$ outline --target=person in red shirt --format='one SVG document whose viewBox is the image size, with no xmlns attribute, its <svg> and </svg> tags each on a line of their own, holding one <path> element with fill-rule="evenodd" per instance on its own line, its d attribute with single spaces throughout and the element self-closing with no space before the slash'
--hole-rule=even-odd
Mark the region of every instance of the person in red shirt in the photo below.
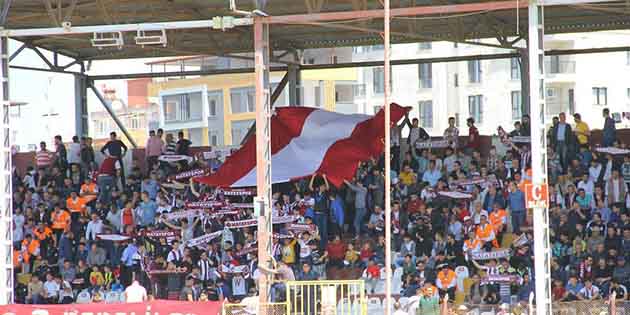
<svg viewBox="0 0 630 315">
<path fill-rule="evenodd" d="M 335 235 L 333 242 L 329 243 L 326 249 L 328 253 L 329 259 L 329 266 L 343 267 L 343 262 L 345 255 L 346 249 L 346 245 L 341 239 L 339 235 Z"/>
<path fill-rule="evenodd" d="M 423 201 L 419 198 L 417 194 L 411 194 L 410 199 L 407 203 L 407 208 L 406 206 L 409 215 L 411 215 L 420 212 L 421 206 L 423 205 Z"/>
<path fill-rule="evenodd" d="M 374 295 L 377 284 L 381 279 L 380 273 L 381 275 L 380 267 L 376 264 L 374 260 L 370 260 L 367 267 L 364 271 L 362 276 L 366 282 L 367 288 L 372 295 L 373 293 Z"/>
<path fill-rule="evenodd" d="M 469 128 L 469 132 L 468 141 L 466 148 L 467 152 L 478 151 L 480 148 L 481 143 L 480 142 L 480 137 L 478 129 L 474 126 L 475 122 L 474 118 L 471 117 L 467 119 L 467 124 Z"/>
<path fill-rule="evenodd" d="M 132 202 L 127 202 L 124 209 L 122 211 L 122 218 L 123 230 L 126 231 L 128 226 L 135 227 L 135 216 Z"/>
</svg>

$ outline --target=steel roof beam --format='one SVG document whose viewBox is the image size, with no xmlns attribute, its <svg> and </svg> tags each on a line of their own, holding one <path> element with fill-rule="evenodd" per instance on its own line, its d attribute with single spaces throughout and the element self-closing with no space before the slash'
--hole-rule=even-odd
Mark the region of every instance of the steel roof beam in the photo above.
<svg viewBox="0 0 630 315">
<path fill-rule="evenodd" d="M 1 36 L 20 37 L 47 36 L 83 34 L 100 33 L 127 32 L 134 32 L 139 30 L 148 31 L 168 30 L 179 29 L 195 29 L 199 28 L 214 29 L 220 30 L 223 25 L 220 21 L 215 23 L 212 18 L 211 20 L 198 20 L 170 22 L 160 22 L 128 24 L 101 25 L 62 27 L 44 28 L 22 29 L 9 29 L 0 31 Z M 233 18 L 233 26 L 245 26 L 253 24 L 253 18 Z"/>
<path fill-rule="evenodd" d="M 104 80 L 128 79 L 151 78 L 157 78 L 187 76 L 219 75 L 223 74 L 254 73 L 254 68 L 242 68 L 240 69 L 217 70 L 197 71 L 182 71 L 126 74 L 98 75 L 88 77 L 93 81 Z M 424 63 L 432 63 L 455 62 L 473 60 L 481 60 L 504 59 L 519 57 L 519 52 L 507 53 L 457 56 L 451 57 L 421 58 L 417 59 L 406 59 L 392 60 L 390 65 L 406 65 Z M 620 47 L 594 48 L 584 49 L 556 50 L 549 50 L 544 53 L 549 56 L 558 55 L 571 55 L 630 51 L 630 46 L 622 46 Z M 299 70 L 310 70 L 327 69 L 348 68 L 371 67 L 383 66 L 383 61 L 366 61 L 362 62 L 355 62 L 331 64 L 307 65 L 301 65 Z M 271 67 L 270 71 L 277 72 L 287 71 L 289 67 L 283 66 Z"/>
</svg>

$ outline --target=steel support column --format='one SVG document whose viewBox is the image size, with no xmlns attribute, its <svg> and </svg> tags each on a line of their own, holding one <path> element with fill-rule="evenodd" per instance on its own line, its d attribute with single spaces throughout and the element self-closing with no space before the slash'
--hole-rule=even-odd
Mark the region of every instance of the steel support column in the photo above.
<svg viewBox="0 0 630 315">
<path fill-rule="evenodd" d="M 384 44 L 384 95 L 383 99 L 384 103 L 384 160 L 385 168 L 384 172 L 385 190 L 384 202 L 385 208 L 385 238 L 386 242 L 385 247 L 385 315 L 390 315 L 393 308 L 392 285 L 392 255 L 391 244 L 392 240 L 391 233 L 391 178 L 390 173 L 391 169 L 390 134 L 390 128 L 391 124 L 390 120 L 390 79 L 391 75 L 390 54 L 390 0 L 383 0 L 384 12 L 384 32 L 383 36 Z"/>
<path fill-rule="evenodd" d="M 13 304 L 14 292 L 13 264 L 12 219 L 12 158 L 10 138 L 11 134 L 9 123 L 10 112 L 9 73 L 9 54 L 8 37 L 0 36 L 0 95 L 2 102 L 2 120 L 0 130 L 0 138 L 2 142 L 0 149 L 0 163 L 2 163 L 0 182 L 0 281 L 0 305 Z"/>
<path fill-rule="evenodd" d="M 528 13 L 528 38 L 530 114 L 531 118 L 532 180 L 532 184 L 547 184 L 547 163 L 545 123 L 545 114 L 546 106 L 544 93 L 545 89 L 544 56 L 544 9 L 540 0 L 529 0 Z M 549 234 L 548 209 L 544 208 L 533 208 L 534 236 L 534 262 L 536 315 L 550 315 L 552 306 L 551 301 L 551 288 Z"/>
<path fill-rule="evenodd" d="M 133 148 L 137 148 L 137 144 L 133 138 L 129 133 L 124 125 L 119 119 L 116 114 L 111 107 L 106 101 L 104 97 L 92 83 L 88 83 L 88 87 L 92 90 L 95 95 L 114 121 L 118 127 L 129 141 Z"/>
<path fill-rule="evenodd" d="M 257 235 L 258 245 L 258 264 L 269 271 L 273 269 L 271 257 L 272 235 L 272 223 L 271 202 L 272 198 L 271 167 L 271 114 L 269 58 L 270 54 L 269 37 L 269 25 L 262 23 L 261 17 L 254 17 L 255 78 L 256 128 L 256 167 L 257 189 L 257 199 L 263 201 L 263 208 L 258 217 L 258 231 Z M 259 314 L 265 315 L 269 312 L 264 306 L 269 300 L 270 275 L 265 272 L 259 279 Z"/>
<path fill-rule="evenodd" d="M 75 135 L 79 136 L 79 137 L 88 135 L 89 128 L 88 123 L 87 95 L 88 84 L 87 83 L 87 77 L 83 75 L 74 75 L 75 89 Z"/>
<path fill-rule="evenodd" d="M 288 70 L 287 75 L 288 73 L 289 91 L 289 105 L 294 106 L 302 105 L 301 98 L 301 92 L 300 88 L 301 84 L 301 77 L 300 66 L 295 64 L 288 64 Z"/>
</svg>

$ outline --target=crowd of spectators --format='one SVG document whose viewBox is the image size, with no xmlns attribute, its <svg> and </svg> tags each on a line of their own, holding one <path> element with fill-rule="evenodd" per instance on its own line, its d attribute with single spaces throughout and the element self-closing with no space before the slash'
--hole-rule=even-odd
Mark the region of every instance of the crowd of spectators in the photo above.
<svg viewBox="0 0 630 315">
<path fill-rule="evenodd" d="M 273 217 L 295 216 L 291 223 L 274 225 L 273 256 L 277 263 L 270 297 L 281 302 L 286 292 L 284 281 L 336 278 L 340 269 L 358 270 L 357 275 L 366 281 L 367 294 L 383 294 L 384 268 L 394 268 L 394 293 L 435 306 L 434 299 L 447 294 L 453 300 L 462 291 L 468 304 L 518 303 L 527 301 L 534 285 L 532 210 L 525 207 L 524 184 L 531 182 L 531 152 L 527 140 L 531 133 L 527 115 L 495 146 L 484 148 L 473 118 L 467 119 L 468 137 L 460 137 L 455 118 L 449 118 L 449 126 L 440 138 L 448 143 L 440 148 L 424 148 L 432 140 L 418 122 L 407 117 L 392 129 L 392 232 L 393 266 L 385 266 L 384 156 L 359 163 L 355 176 L 340 187 L 330 186 L 324 173 L 290 183 L 274 185 Z M 122 165 L 128 148 L 112 132 L 110 141 L 99 150 L 105 157 L 99 164 L 90 139 L 74 137 L 68 145 L 57 135 L 52 152 L 43 143 L 25 174 L 14 173 L 14 259 L 18 302 L 27 303 L 64 303 L 98 301 L 124 297 L 125 288 L 143 286 L 149 297 L 189 300 L 238 300 L 255 293 L 261 272 L 257 265 L 255 226 L 225 227 L 228 221 L 244 222 L 253 218 L 253 210 L 244 204 L 253 202 L 251 194 L 216 189 L 195 183 L 190 176 L 177 175 L 192 170 L 216 170 L 222 163 L 218 155 L 190 154 L 191 142 L 179 133 L 177 142 L 171 134 L 151 131 L 145 150 L 144 167 Z M 571 125 L 562 112 L 548 130 L 549 214 L 552 251 L 551 273 L 554 301 L 605 299 L 614 290 L 620 299 L 626 299 L 630 276 L 630 155 L 597 152 L 596 147 L 628 149 L 616 136 L 614 121 L 604 109 L 605 124 L 602 143 L 592 142 L 590 129 L 577 113 Z M 199 201 L 219 203 L 225 213 L 186 211 L 189 204 Z"/>
</svg>

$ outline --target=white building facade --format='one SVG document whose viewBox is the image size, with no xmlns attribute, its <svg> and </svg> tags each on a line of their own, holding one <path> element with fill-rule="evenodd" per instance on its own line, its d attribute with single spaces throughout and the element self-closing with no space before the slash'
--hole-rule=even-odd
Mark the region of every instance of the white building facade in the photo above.
<svg viewBox="0 0 630 315">
<path fill-rule="evenodd" d="M 466 133 L 465 122 L 468 117 L 474 117 L 482 134 L 495 134 L 497 126 L 501 125 L 508 130 L 512 129 L 512 123 L 521 119 L 521 84 L 518 58 L 513 59 L 479 60 L 445 63 L 402 65 L 392 67 L 392 100 L 400 105 L 413 107 L 410 116 L 420 118 L 420 123 L 431 135 L 439 136 L 447 126 L 448 117 L 456 117 L 462 133 Z M 546 73 L 547 121 L 561 112 L 579 113 L 592 129 L 603 128 L 602 110 L 607 107 L 619 121 L 617 128 L 630 127 L 630 118 L 624 118 L 624 112 L 630 112 L 630 59 L 630 52 L 557 56 L 547 56 L 545 61 Z M 374 114 L 382 105 L 383 93 L 383 67 L 360 68 L 357 82 L 337 83 L 337 111 Z M 506 50 L 482 46 L 462 45 L 449 42 L 435 42 L 431 43 L 393 45 L 392 59 L 409 59 L 506 53 Z M 607 32 L 603 33 L 556 35 L 547 36 L 545 44 L 547 50 L 577 49 L 598 47 L 603 41 L 609 45 L 625 46 L 629 35 L 622 33 Z M 383 46 L 353 47 L 352 61 L 382 60 Z M 352 86 L 352 92 L 348 92 L 348 86 Z"/>
</svg>

